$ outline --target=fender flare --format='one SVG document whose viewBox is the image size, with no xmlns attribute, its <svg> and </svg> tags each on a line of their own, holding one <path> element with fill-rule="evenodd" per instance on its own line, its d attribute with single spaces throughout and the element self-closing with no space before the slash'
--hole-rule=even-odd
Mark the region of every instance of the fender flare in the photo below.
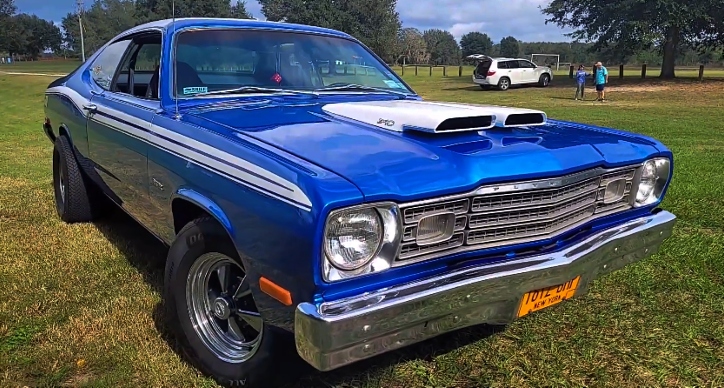
<svg viewBox="0 0 724 388">
<path fill-rule="evenodd" d="M 181 199 L 194 204 L 202 209 L 216 220 L 226 231 L 230 239 L 234 242 L 234 229 L 230 220 L 223 210 L 212 200 L 200 193 L 192 189 L 186 188 L 179 188 L 171 197 L 170 203 L 173 204 L 173 201 L 177 199 Z"/>
</svg>

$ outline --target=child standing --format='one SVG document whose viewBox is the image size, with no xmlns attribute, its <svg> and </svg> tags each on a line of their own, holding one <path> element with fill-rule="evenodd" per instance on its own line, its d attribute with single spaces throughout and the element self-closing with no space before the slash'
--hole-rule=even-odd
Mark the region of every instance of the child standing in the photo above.
<svg viewBox="0 0 724 388">
<path fill-rule="evenodd" d="M 586 78 L 591 74 L 585 71 L 585 66 L 581 64 L 578 69 L 575 76 L 576 76 L 577 87 L 575 96 L 575 100 L 579 100 L 579 94 L 582 101 L 584 98 L 585 82 Z"/>
</svg>

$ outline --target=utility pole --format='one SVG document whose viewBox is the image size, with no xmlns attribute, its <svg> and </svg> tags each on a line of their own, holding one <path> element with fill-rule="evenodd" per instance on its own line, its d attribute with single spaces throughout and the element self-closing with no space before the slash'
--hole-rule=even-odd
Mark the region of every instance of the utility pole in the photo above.
<svg viewBox="0 0 724 388">
<path fill-rule="evenodd" d="M 86 59 L 85 56 L 84 41 L 83 28 L 81 15 L 84 9 L 83 0 L 77 0 L 77 9 L 79 25 L 80 33 L 81 44 L 81 48 L 82 62 L 85 62 Z"/>
</svg>

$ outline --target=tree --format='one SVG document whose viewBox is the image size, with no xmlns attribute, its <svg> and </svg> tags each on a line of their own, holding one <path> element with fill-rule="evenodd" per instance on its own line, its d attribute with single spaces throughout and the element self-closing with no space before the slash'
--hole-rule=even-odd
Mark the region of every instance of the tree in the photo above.
<svg viewBox="0 0 724 388">
<path fill-rule="evenodd" d="M 450 32 L 438 29 L 430 29 L 423 32 L 423 37 L 427 45 L 427 49 L 430 54 L 430 63 L 434 65 L 456 65 L 460 63 L 460 48 L 454 37 Z"/>
<path fill-rule="evenodd" d="M 86 55 L 90 55 L 107 42 L 118 34 L 136 25 L 134 0 L 96 0 L 83 14 L 84 39 Z M 78 54 L 81 50 L 80 33 L 78 23 L 78 14 L 69 12 L 61 21 L 65 34 L 63 39 L 66 45 Z"/>
<path fill-rule="evenodd" d="M 499 52 L 500 56 L 512 58 L 517 58 L 520 54 L 520 48 L 519 41 L 515 38 L 511 36 L 508 36 L 501 39 Z"/>
<path fill-rule="evenodd" d="M 230 13 L 232 18 L 245 19 L 251 19 L 252 15 L 247 11 L 246 6 L 246 1 L 242 0 L 238 0 L 235 4 L 231 6 L 231 11 Z"/>
<path fill-rule="evenodd" d="M 429 54 L 427 51 L 427 45 L 423 37 L 423 35 L 417 28 L 405 28 L 401 29 L 398 37 L 399 57 L 404 57 L 406 62 L 417 64 L 427 63 L 429 59 Z"/>
<path fill-rule="evenodd" d="M 465 57 L 475 54 L 481 54 L 492 55 L 493 41 L 487 34 L 478 32 L 471 32 L 461 36 L 460 45 L 462 52 L 462 56 Z"/>
<path fill-rule="evenodd" d="M 362 2 L 355 0 L 260 0 L 262 12 L 269 21 L 282 21 L 312 25 L 340 30 L 357 38 L 372 49 L 377 54 L 385 60 L 393 60 L 397 49 L 391 42 L 396 42 L 401 25 L 399 15 L 396 11 L 396 0 L 370 0 Z"/>
<path fill-rule="evenodd" d="M 174 15 L 173 11 L 175 10 L 175 17 L 231 17 L 231 8 L 229 0 L 205 0 L 201 1 L 195 0 L 160 0 L 150 1 L 146 0 L 143 5 L 147 7 L 152 5 L 151 12 L 156 18 L 170 18 Z"/>
<path fill-rule="evenodd" d="M 597 51 L 611 47 L 617 51 L 619 57 L 629 57 L 655 44 L 663 54 L 661 78 L 674 78 L 677 51 L 681 43 L 690 44 L 701 50 L 722 46 L 724 42 L 724 9 L 720 0 L 691 0 L 687 1 L 669 0 L 649 0 L 645 1 L 613 0 L 602 1 L 592 0 L 553 0 L 542 12 L 548 16 L 546 23 L 552 22 L 561 27 L 575 28 L 575 31 L 568 35 L 577 40 L 587 40 L 595 42 L 591 49 Z"/>
<path fill-rule="evenodd" d="M 14 1 L 15 0 L 0 0 L 0 18 L 5 17 L 9 17 L 16 13 L 16 7 Z"/>
<path fill-rule="evenodd" d="M 11 16 L 17 11 L 13 0 L 0 0 L 0 51 L 10 51 L 9 48 L 14 35 L 11 31 L 15 28 L 13 24 Z"/>
</svg>

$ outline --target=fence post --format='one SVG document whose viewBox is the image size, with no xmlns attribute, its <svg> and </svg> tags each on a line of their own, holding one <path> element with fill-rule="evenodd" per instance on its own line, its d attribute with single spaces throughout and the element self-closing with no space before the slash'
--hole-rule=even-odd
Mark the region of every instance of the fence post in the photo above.
<svg viewBox="0 0 724 388">
<path fill-rule="evenodd" d="M 446 66 L 443 66 L 443 77 L 447 77 L 446 72 Z"/>
<path fill-rule="evenodd" d="M 622 79 L 624 78 L 624 64 L 620 64 L 619 67 L 619 78 Z"/>
<path fill-rule="evenodd" d="M 644 79 L 646 76 L 646 71 L 647 65 L 644 63 L 642 66 L 641 74 L 641 78 Z"/>
<path fill-rule="evenodd" d="M 569 78 L 572 79 L 574 78 L 574 65 L 570 65 L 569 68 Z"/>
<path fill-rule="evenodd" d="M 415 65 L 415 76 L 419 75 L 418 74 L 418 67 L 419 66 Z"/>
<path fill-rule="evenodd" d="M 433 70 L 433 66 L 431 65 L 429 69 L 429 75 L 431 78 Z"/>
<path fill-rule="evenodd" d="M 463 70 L 463 66 L 461 65 L 459 65 L 459 77 L 462 77 Z"/>
<path fill-rule="evenodd" d="M 405 65 L 401 66 L 401 76 L 404 76 L 404 72 L 405 66 L 403 66 Z"/>
<path fill-rule="evenodd" d="M 699 68 L 699 74 L 698 78 L 700 82 L 701 81 L 703 80 L 704 72 L 704 65 L 700 65 Z"/>
</svg>

